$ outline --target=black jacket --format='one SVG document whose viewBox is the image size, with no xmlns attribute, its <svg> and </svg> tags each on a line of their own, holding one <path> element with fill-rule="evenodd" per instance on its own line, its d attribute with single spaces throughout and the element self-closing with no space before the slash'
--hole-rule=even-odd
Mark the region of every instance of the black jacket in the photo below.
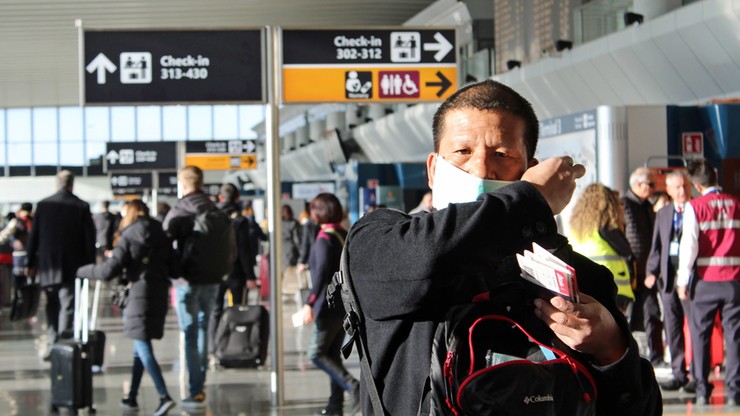
<svg viewBox="0 0 740 416">
<path fill-rule="evenodd" d="M 82 265 L 95 261 L 95 229 L 88 204 L 81 200 L 70 191 L 64 189 L 38 203 L 27 245 L 27 267 L 37 269 L 37 277 L 41 285 L 45 287 L 50 285 L 65 284 L 71 285 L 74 281 L 77 269 Z"/>
<path fill-rule="evenodd" d="M 149 340 L 162 338 L 168 305 L 170 282 L 168 278 L 176 258 L 160 223 L 153 219 L 144 217 L 138 219 L 123 230 L 118 243 L 111 256 L 102 265 L 89 264 L 82 267 L 77 271 L 78 276 L 91 279 L 109 280 L 123 273 L 123 278 L 134 283 L 129 292 L 129 300 L 124 312 L 124 335 L 133 339 Z"/>
<path fill-rule="evenodd" d="M 331 280 L 335 272 L 339 270 L 341 254 L 343 246 L 343 241 L 346 237 L 347 231 L 338 224 L 332 224 L 334 231 L 328 233 L 323 230 L 319 231 L 311 249 L 308 264 L 311 271 L 312 287 L 308 298 L 307 303 L 313 307 L 314 315 L 314 319 L 319 320 L 329 318 L 342 319 L 344 315 L 344 310 L 340 305 L 336 305 L 335 308 L 328 308 L 326 300 L 327 287 Z M 336 234 L 341 235 L 342 241 Z"/>
<path fill-rule="evenodd" d="M 217 204 L 217 207 L 228 215 L 232 222 L 236 243 L 236 248 L 237 254 L 231 271 L 228 278 L 230 279 L 244 282 L 247 279 L 255 280 L 254 267 L 256 263 L 256 257 L 257 253 L 253 248 L 253 244 L 251 240 L 253 237 L 253 219 L 249 217 L 245 217 L 241 215 L 240 210 L 237 204 L 233 202 L 222 202 Z"/>
<path fill-rule="evenodd" d="M 347 240 L 350 272 L 366 321 L 370 363 L 388 414 L 402 416 L 416 414 L 430 366 L 431 349 L 436 326 L 452 305 L 469 303 L 475 295 L 494 289 L 501 280 L 497 270 L 502 258 L 530 248 L 533 240 L 547 249 L 558 248 L 568 243 L 565 237 L 558 235 L 556 224 L 547 203 L 533 186 L 524 182 L 519 182 L 482 196 L 475 203 L 455 204 L 446 209 L 410 216 L 395 210 L 377 210 L 361 218 L 351 229 Z M 575 253 L 569 262 L 576 268 L 580 290 L 594 297 L 609 310 L 629 341 L 628 353 L 618 362 L 607 368 L 597 369 L 583 355 L 570 351 L 590 369 L 596 380 L 598 391 L 597 411 L 601 415 L 653 415 L 661 413 L 661 396 L 650 364 L 639 357 L 636 343 L 630 334 L 627 323 L 615 304 L 616 286 L 608 270 Z M 363 415 L 372 415 L 371 406 L 365 391 L 363 396 Z"/>
<path fill-rule="evenodd" d="M 299 252 L 299 258 L 298 263 L 304 264 L 308 264 L 309 260 L 309 256 L 311 251 L 312 246 L 320 229 L 320 226 L 310 219 L 307 219 L 305 223 L 301 225 L 302 229 L 301 238 L 301 242 Z"/>
<path fill-rule="evenodd" d="M 100 212 L 93 215 L 93 219 L 96 229 L 96 245 L 99 249 L 106 250 L 111 250 L 113 247 L 113 241 L 117 219 L 115 215 L 107 211 L 103 212 Z"/>
<path fill-rule="evenodd" d="M 648 200 L 642 201 L 636 196 L 632 190 L 628 190 L 625 195 L 620 199 L 623 207 L 626 227 L 625 234 L 636 260 L 638 290 L 644 287 L 644 280 L 647 260 L 651 246 L 651 239 L 655 215 L 651 204 Z"/>
</svg>

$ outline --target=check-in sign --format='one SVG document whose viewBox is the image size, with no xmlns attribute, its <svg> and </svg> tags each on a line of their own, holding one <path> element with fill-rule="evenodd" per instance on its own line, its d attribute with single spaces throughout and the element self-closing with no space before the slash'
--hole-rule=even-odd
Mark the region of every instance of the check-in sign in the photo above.
<svg viewBox="0 0 740 416">
<path fill-rule="evenodd" d="M 177 168 L 176 149 L 177 142 L 108 142 L 106 145 L 105 164 L 106 172 L 124 172 L 158 170 L 173 170 Z"/>
<path fill-rule="evenodd" d="M 152 188 L 152 173 L 130 173 L 128 174 L 114 174 L 110 176 L 110 182 L 113 193 L 117 195 L 134 194 L 139 194 Z"/>
<path fill-rule="evenodd" d="M 230 140 L 226 141 L 187 141 L 186 146 L 185 164 L 197 166 L 204 170 L 243 170 L 254 169 L 257 167 L 256 150 L 256 145 L 254 140 Z"/>
<path fill-rule="evenodd" d="M 224 102 L 264 102 L 262 51 L 262 29 L 248 30 L 106 31 L 85 31 L 84 36 L 84 68 L 85 102 L 89 104 L 140 103 Z"/>
<path fill-rule="evenodd" d="M 284 103 L 313 102 L 415 102 L 444 100 L 457 89 L 456 39 L 454 30 L 428 29 L 399 28 L 386 30 L 363 29 L 282 30 L 283 53 L 282 60 L 282 97 Z"/>
</svg>

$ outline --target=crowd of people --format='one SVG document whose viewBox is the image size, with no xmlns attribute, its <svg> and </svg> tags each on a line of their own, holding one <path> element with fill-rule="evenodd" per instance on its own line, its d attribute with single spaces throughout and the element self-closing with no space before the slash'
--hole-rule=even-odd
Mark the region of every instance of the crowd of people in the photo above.
<svg viewBox="0 0 740 416">
<path fill-rule="evenodd" d="M 695 391 L 697 405 L 708 404 L 711 393 L 709 351 L 711 324 L 719 312 L 725 337 L 725 405 L 736 407 L 740 394 L 740 241 L 736 236 L 740 219 L 739 199 L 721 191 L 715 170 L 706 159 L 689 160 L 685 169 L 677 169 L 665 178 L 666 203 L 653 205 L 658 184 L 651 170 L 639 167 L 629 176 L 629 187 L 623 194 L 600 183 L 588 184 L 574 201 L 566 236 L 559 234 L 554 217 L 568 205 L 585 168 L 568 156 L 536 160 L 539 124 L 530 104 L 512 89 L 491 80 L 462 87 L 440 106 L 433 119 L 434 150 L 426 160 L 430 189 L 410 214 L 388 209 L 370 209 L 349 231 L 340 201 L 332 194 L 319 194 L 297 221 L 289 204 L 282 207 L 282 283 L 308 290 L 302 309 L 304 323 L 316 323 L 309 352 L 312 362 L 329 376 L 329 398 L 320 415 L 342 415 L 345 392 L 352 398 L 352 413 L 376 414 L 366 388 L 346 370 L 341 357 L 344 311 L 327 306 L 326 291 L 346 246 L 354 288 L 362 308 L 370 372 L 377 383 L 380 405 L 391 415 L 435 413 L 428 382 L 435 330 L 450 309 L 501 285 L 507 276 L 501 265 L 535 243 L 555 253 L 572 246 L 571 258 L 581 293 L 580 302 L 559 297 L 533 299 L 532 310 L 549 341 L 567 351 L 593 375 L 598 392 L 597 414 L 661 414 L 661 394 L 653 369 L 664 365 L 664 344 L 668 346 L 672 379 L 659 385 L 665 390 Z M 206 375 L 226 292 L 236 304 L 257 286 L 256 261 L 261 241 L 267 238 L 233 184 L 224 184 L 215 202 L 203 192 L 203 171 L 188 165 L 177 172 L 183 195 L 172 208 L 159 206 L 155 217 L 140 199 L 124 204 L 120 217 L 110 213 L 106 202 L 96 214 L 73 193 L 74 175 L 65 170 L 57 175 L 58 192 L 35 206 L 24 204 L 0 234 L 0 244 L 12 240 L 13 279 L 16 286 L 34 278 L 45 290 L 50 345 L 72 326 L 74 277 L 109 280 L 119 276 L 131 283 L 128 306 L 124 309 L 124 334 L 135 342 L 131 386 L 121 406 L 136 410 L 138 389 L 145 370 L 150 374 L 161 399 L 155 415 L 163 415 L 175 406 L 153 353 L 152 340 L 162 339 L 170 286 L 174 286 L 176 313 L 183 334 L 189 393 L 181 402 L 182 408 L 204 408 Z M 208 258 L 186 258 L 202 214 L 220 211 L 231 221 Z M 684 317 L 689 321 L 692 358 L 684 354 Z M 648 353 L 643 359 L 633 333 L 644 330 Z M 310 270 L 310 283 L 297 277 Z M 691 185 L 700 195 L 691 199 Z"/>
</svg>

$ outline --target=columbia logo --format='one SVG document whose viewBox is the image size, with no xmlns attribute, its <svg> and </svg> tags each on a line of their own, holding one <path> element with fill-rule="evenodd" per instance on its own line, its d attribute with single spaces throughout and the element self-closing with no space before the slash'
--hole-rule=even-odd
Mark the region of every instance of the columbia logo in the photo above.
<svg viewBox="0 0 740 416">
<path fill-rule="evenodd" d="M 550 394 L 546 394 L 548 395 L 541 395 L 525 396 L 524 401 L 525 404 L 528 404 L 544 402 L 553 402 L 554 400 L 553 396 Z"/>
</svg>

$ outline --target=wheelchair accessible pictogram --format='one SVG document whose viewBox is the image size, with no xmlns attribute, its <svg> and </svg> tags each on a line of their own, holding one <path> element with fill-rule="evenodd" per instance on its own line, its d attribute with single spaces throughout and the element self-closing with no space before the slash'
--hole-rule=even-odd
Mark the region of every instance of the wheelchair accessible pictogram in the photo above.
<svg viewBox="0 0 740 416">
<path fill-rule="evenodd" d="M 380 85 L 379 98 L 418 98 L 420 94 L 419 85 L 419 80 L 420 76 L 418 71 L 380 71 L 379 74 Z"/>
</svg>

